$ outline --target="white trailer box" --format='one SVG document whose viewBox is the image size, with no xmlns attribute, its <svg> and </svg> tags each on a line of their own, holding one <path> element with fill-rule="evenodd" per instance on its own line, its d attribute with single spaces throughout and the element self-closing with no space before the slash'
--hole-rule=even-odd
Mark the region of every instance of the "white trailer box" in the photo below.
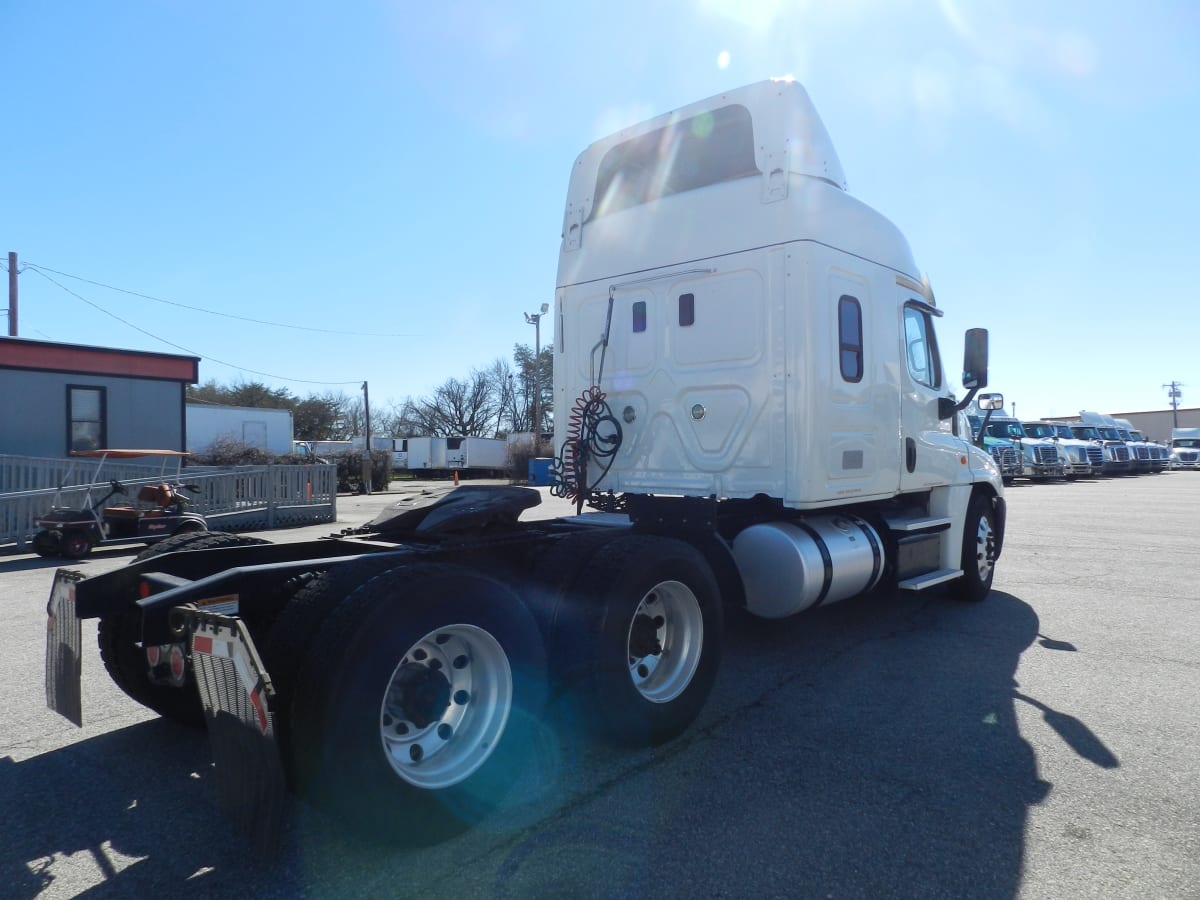
<svg viewBox="0 0 1200 900">
<path fill-rule="evenodd" d="M 235 441 L 273 454 L 284 455 L 292 453 L 293 431 L 292 413 L 289 409 L 269 408 L 256 408 L 186 403 L 187 450 L 194 453 L 208 452 L 217 440 Z"/>
<path fill-rule="evenodd" d="M 497 439 L 478 437 L 454 437 L 446 439 L 447 449 L 446 460 L 448 467 L 473 470 L 502 471 L 507 465 L 508 441 L 504 439 Z"/>
<path fill-rule="evenodd" d="M 408 438 L 392 438 L 393 469 L 400 470 L 408 469 Z"/>
<path fill-rule="evenodd" d="M 413 437 L 407 439 L 408 449 L 408 469 L 413 472 L 445 470 L 447 466 L 447 439 L 443 437 Z"/>
</svg>

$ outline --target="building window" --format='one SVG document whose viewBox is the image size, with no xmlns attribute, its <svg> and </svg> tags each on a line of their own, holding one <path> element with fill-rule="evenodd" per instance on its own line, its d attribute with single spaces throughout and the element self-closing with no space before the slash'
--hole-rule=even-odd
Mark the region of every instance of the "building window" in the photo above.
<svg viewBox="0 0 1200 900">
<path fill-rule="evenodd" d="M 844 380 L 856 383 L 861 381 L 863 376 L 863 343 L 861 305 L 857 299 L 848 295 L 844 295 L 839 298 L 838 305 L 839 343 L 840 372 Z"/>
<path fill-rule="evenodd" d="M 68 451 L 86 451 L 104 448 L 106 441 L 106 389 L 97 387 L 68 386 Z"/>
<path fill-rule="evenodd" d="M 939 388 L 941 384 L 941 365 L 931 318 L 927 312 L 914 305 L 907 305 L 904 310 L 904 335 L 908 370 L 911 376 L 916 382 L 931 388 Z"/>
</svg>

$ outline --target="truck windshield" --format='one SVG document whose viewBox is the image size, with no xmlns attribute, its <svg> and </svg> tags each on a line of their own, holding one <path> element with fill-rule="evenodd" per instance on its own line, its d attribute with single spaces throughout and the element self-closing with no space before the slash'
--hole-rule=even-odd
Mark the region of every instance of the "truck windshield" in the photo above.
<svg viewBox="0 0 1200 900">
<path fill-rule="evenodd" d="M 1061 438 L 1071 439 L 1075 436 L 1069 425 L 1064 424 L 1054 425 L 1056 435 Z"/>
<path fill-rule="evenodd" d="M 1057 436 L 1056 429 L 1050 425 L 1042 423 L 1027 423 L 1023 426 L 1025 435 L 1037 438 L 1052 438 Z"/>
<path fill-rule="evenodd" d="M 1177 448 L 1196 449 L 1200 449 L 1200 438 L 1181 438 L 1172 440 L 1172 446 Z"/>
<path fill-rule="evenodd" d="M 1122 439 L 1117 429 L 1113 427 L 1106 426 L 1098 428 L 1099 433 L 1104 440 L 1121 441 Z"/>
<path fill-rule="evenodd" d="M 1020 425 L 1016 423 L 1012 423 L 996 422 L 988 425 L 988 434 L 993 437 L 1002 438 L 1021 438 L 1026 436 Z"/>
<path fill-rule="evenodd" d="M 1072 429 L 1076 437 L 1086 440 L 1099 440 L 1100 438 L 1095 428 L 1091 426 L 1077 426 Z"/>
</svg>

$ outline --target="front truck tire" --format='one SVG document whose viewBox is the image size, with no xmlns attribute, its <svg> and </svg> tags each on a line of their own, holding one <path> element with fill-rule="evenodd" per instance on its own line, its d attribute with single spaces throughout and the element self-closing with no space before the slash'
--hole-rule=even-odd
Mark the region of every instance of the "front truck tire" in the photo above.
<svg viewBox="0 0 1200 900">
<path fill-rule="evenodd" d="M 997 535 L 995 518 L 991 500 L 987 495 L 975 492 L 968 505 L 964 526 L 961 566 L 964 575 L 952 584 L 951 590 L 956 599 L 969 602 L 977 602 L 983 600 L 991 590 L 995 569 Z"/>
<path fill-rule="evenodd" d="M 722 648 L 723 612 L 718 585 L 709 564 L 694 547 L 678 539 L 647 535 L 625 535 L 600 547 L 579 573 L 555 617 L 552 644 L 558 672 L 581 707 L 585 722 L 606 736 L 631 745 L 656 745 L 677 736 L 695 719 L 711 691 L 719 665 Z"/>
<path fill-rule="evenodd" d="M 545 653 L 535 620 L 521 599 L 506 585 L 491 576 L 452 565 L 416 563 L 384 572 L 350 594 L 324 621 L 300 670 L 291 705 L 291 767 L 301 793 L 357 830 L 378 839 L 419 846 L 435 843 L 467 828 L 496 809 L 537 760 L 546 677 Z"/>
<path fill-rule="evenodd" d="M 114 683 L 128 696 L 167 719 L 192 727 L 204 727 L 204 711 L 198 694 L 191 682 L 180 687 L 158 684 L 151 680 L 145 649 L 140 644 L 140 613 L 133 604 L 136 598 L 131 598 L 128 606 L 99 618 L 97 637 L 101 659 Z M 133 563 L 170 552 L 189 551 L 267 543 L 260 539 L 224 533 L 198 532 L 171 536 L 139 552 L 134 558 Z"/>
</svg>

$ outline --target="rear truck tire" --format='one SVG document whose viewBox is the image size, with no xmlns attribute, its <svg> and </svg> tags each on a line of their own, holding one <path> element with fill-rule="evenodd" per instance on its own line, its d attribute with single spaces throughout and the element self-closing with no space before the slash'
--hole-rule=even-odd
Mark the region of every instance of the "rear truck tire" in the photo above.
<svg viewBox="0 0 1200 900">
<path fill-rule="evenodd" d="M 82 559 L 90 553 L 93 545 L 92 539 L 85 531 L 75 529 L 64 532 L 60 540 L 59 553 L 65 558 L 75 560 Z"/>
<path fill-rule="evenodd" d="M 289 786 L 297 788 L 296 772 L 291 764 L 291 707 L 301 667 L 308 654 L 312 641 L 325 620 L 351 593 L 395 562 L 367 557 L 329 570 L 312 574 L 309 580 L 293 594 L 275 619 L 258 645 L 263 663 L 274 687 L 275 697 L 272 702 L 275 733 Z"/>
<path fill-rule="evenodd" d="M 192 727 L 204 727 L 203 708 L 188 665 L 185 683 L 180 688 L 151 681 L 149 662 L 140 641 L 140 616 L 131 597 L 129 606 L 99 618 L 97 638 L 101 658 L 113 682 L 130 698 L 168 719 Z M 230 534 L 204 532 L 171 536 L 140 551 L 134 558 L 136 562 L 169 552 L 198 550 L 266 543 L 260 539 Z"/>
<path fill-rule="evenodd" d="M 557 670 L 580 705 L 586 722 L 604 735 L 632 745 L 656 745 L 679 735 L 695 719 L 710 693 L 719 666 L 722 649 L 723 609 L 716 579 L 702 554 L 683 540 L 649 535 L 625 535 L 600 547 L 575 580 L 570 600 L 558 613 L 551 644 Z"/>
<path fill-rule="evenodd" d="M 951 590 L 956 599 L 969 602 L 977 602 L 983 600 L 991 590 L 994 573 L 996 528 L 990 500 L 984 495 L 976 493 L 969 502 L 964 527 L 961 566 L 964 574 L 952 584 Z"/>
<path fill-rule="evenodd" d="M 39 556 L 45 558 L 54 557 L 60 555 L 61 549 L 60 537 L 57 533 L 49 531 L 39 531 L 32 540 L 31 549 Z"/>
<path fill-rule="evenodd" d="M 512 589 L 493 577 L 456 566 L 416 562 L 383 573 L 351 593 L 325 621 L 302 666 L 292 702 L 292 744 L 301 792 L 355 829 L 378 839 L 426 846 L 466 829 L 501 805 L 515 784 L 536 768 L 546 669 L 544 648 L 532 615 Z"/>
<path fill-rule="evenodd" d="M 537 555 L 531 563 L 532 587 L 527 599 L 543 630 L 543 634 L 549 646 L 559 616 L 570 606 L 570 590 L 582 570 L 598 550 L 608 543 L 628 533 L 623 529 L 598 528 L 568 535 L 556 541 Z M 554 647 L 550 647 L 551 675 L 555 670 Z"/>
</svg>

